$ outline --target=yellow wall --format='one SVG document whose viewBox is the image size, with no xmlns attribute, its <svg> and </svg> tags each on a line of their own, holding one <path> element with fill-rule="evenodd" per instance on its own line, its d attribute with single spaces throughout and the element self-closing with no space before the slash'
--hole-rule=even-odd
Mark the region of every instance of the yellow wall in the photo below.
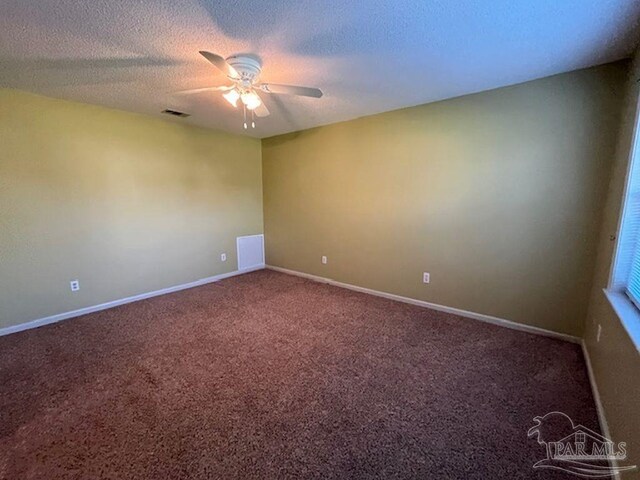
<svg viewBox="0 0 640 480">
<path fill-rule="evenodd" d="M 625 107 L 612 176 L 604 212 L 603 226 L 600 235 L 599 247 L 594 280 L 584 337 L 613 441 L 628 443 L 629 460 L 624 464 L 634 464 L 640 466 L 640 355 L 602 291 L 607 286 L 615 243 L 609 237 L 617 234 L 618 221 L 622 204 L 625 179 L 629 160 L 640 89 L 640 84 L 636 83 L 640 76 L 640 50 L 638 50 L 628 79 L 626 91 L 621 90 L 620 94 L 625 100 Z M 640 469 L 634 473 L 624 473 L 623 479 L 640 479 Z M 602 326 L 601 339 L 597 341 L 598 324 Z"/>
<path fill-rule="evenodd" d="M 373 116 L 263 140 L 263 182 L 267 263 L 348 283 L 575 335 L 582 334 L 591 284 L 601 213 L 614 150 L 621 105 L 620 92 L 627 66 L 621 63 L 565 74 L 497 90 Z M 422 284 L 423 271 L 431 272 L 431 285 Z M 328 256 L 328 265 L 321 265 L 321 255 Z"/>
<path fill-rule="evenodd" d="M 263 233 L 260 140 L 205 130 L 145 116 L 46 98 L 12 90 L 0 90 L 0 328 L 39 318 L 195 280 L 237 269 L 235 239 L 239 235 Z M 71 279 L 80 279 L 81 291 L 72 294 L 68 285 Z M 220 252 L 227 252 L 228 262 L 220 263 Z"/>
</svg>

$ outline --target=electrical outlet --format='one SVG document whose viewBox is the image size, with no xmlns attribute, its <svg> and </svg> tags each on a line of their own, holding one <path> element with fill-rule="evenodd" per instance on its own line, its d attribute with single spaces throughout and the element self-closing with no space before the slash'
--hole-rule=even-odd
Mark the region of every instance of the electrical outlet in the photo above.
<svg viewBox="0 0 640 480">
<path fill-rule="evenodd" d="M 227 258 L 226 253 L 222 253 L 220 256 L 220 258 L 222 262 L 226 262 Z"/>
<path fill-rule="evenodd" d="M 430 283 L 430 274 L 428 272 L 424 272 L 423 275 L 423 283 L 428 284 Z"/>
<path fill-rule="evenodd" d="M 598 324 L 597 335 L 597 342 L 599 342 L 601 337 L 602 329 L 601 324 Z"/>
<path fill-rule="evenodd" d="M 327 264 L 327 256 L 322 256 L 321 259 L 321 263 L 323 264 Z"/>
<path fill-rule="evenodd" d="M 79 291 L 80 287 L 79 280 L 74 280 L 70 281 L 70 288 L 72 292 L 74 292 Z"/>
</svg>

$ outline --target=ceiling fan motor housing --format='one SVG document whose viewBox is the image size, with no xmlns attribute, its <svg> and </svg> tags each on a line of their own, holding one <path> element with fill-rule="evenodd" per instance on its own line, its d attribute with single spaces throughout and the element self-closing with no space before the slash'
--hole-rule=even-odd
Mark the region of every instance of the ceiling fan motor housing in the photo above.
<svg viewBox="0 0 640 480">
<path fill-rule="evenodd" d="M 235 55 L 227 58 L 226 61 L 230 65 L 237 71 L 240 76 L 240 80 L 248 82 L 250 84 L 257 81 L 261 72 L 261 63 L 258 57 L 247 55 Z"/>
</svg>

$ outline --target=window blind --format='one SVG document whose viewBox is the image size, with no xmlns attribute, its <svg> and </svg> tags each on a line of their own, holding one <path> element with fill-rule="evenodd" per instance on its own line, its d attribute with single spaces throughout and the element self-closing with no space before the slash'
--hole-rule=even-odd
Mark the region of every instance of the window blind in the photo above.
<svg viewBox="0 0 640 480">
<path fill-rule="evenodd" d="M 639 148 L 640 136 L 637 131 L 640 125 L 636 124 L 630 160 L 630 168 L 628 176 L 621 229 L 616 262 L 616 273 L 614 277 L 614 283 L 622 283 L 624 290 L 637 307 L 640 308 L 640 167 Z"/>
<path fill-rule="evenodd" d="M 636 185 L 630 185 L 630 190 L 628 194 L 625 215 L 628 219 L 625 223 L 625 235 L 628 235 L 628 243 L 627 248 L 632 250 L 628 252 L 620 251 L 621 259 L 620 263 L 624 262 L 629 264 L 626 268 L 627 272 L 626 291 L 631 300 L 640 308 L 640 241 L 638 233 L 640 230 L 640 187 L 639 175 L 635 175 L 633 181 Z"/>
</svg>

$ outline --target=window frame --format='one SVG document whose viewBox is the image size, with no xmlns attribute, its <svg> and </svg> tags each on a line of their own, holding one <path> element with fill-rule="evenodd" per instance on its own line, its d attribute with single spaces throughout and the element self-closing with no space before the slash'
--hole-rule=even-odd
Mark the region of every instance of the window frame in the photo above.
<svg viewBox="0 0 640 480">
<path fill-rule="evenodd" d="M 621 282 L 621 244 L 625 236 L 625 219 L 627 218 L 632 180 L 637 176 L 640 184 L 640 93 L 636 99 L 632 132 L 622 198 L 622 202 L 619 214 L 615 239 L 607 287 L 603 291 L 630 337 L 636 348 L 640 353 L 640 307 L 626 291 L 627 280 Z M 623 252 L 632 256 L 635 250 L 640 248 L 640 232 L 635 232 L 634 247 L 632 252 Z"/>
</svg>

